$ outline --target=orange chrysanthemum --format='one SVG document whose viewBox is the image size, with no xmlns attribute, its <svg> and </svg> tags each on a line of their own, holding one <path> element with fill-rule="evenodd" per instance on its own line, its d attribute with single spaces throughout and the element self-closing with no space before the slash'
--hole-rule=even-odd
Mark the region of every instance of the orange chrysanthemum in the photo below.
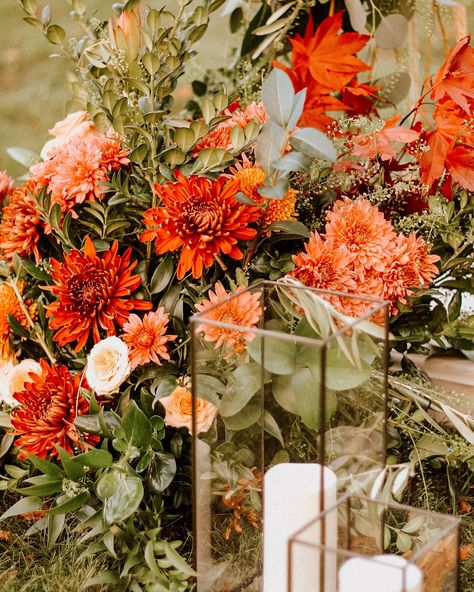
<svg viewBox="0 0 474 592">
<path fill-rule="evenodd" d="M 159 307 L 156 311 L 147 313 L 142 319 L 135 314 L 130 315 L 127 322 L 123 326 L 123 332 L 122 338 L 129 348 L 129 357 L 132 370 L 138 366 L 153 362 L 158 365 L 162 365 L 162 360 L 169 360 L 170 357 L 167 351 L 167 342 L 175 339 L 177 335 L 166 335 L 169 318 L 163 307 Z"/>
<path fill-rule="evenodd" d="M 328 239 L 324 241 L 318 233 L 314 231 L 305 247 L 306 251 L 293 256 L 293 261 L 297 268 L 288 274 L 307 286 L 322 289 L 345 292 L 350 292 L 356 288 L 355 274 L 351 269 L 352 258 L 346 249 L 342 246 L 336 246 L 333 239 Z"/>
<path fill-rule="evenodd" d="M 256 327 L 262 315 L 263 311 L 261 304 L 261 292 L 252 293 L 239 288 L 228 293 L 219 281 L 215 287 L 215 291 L 209 290 L 208 299 L 196 305 L 197 311 L 201 313 L 201 318 L 205 318 L 242 327 Z M 226 347 L 234 353 L 242 353 L 245 349 L 247 343 L 253 340 L 256 335 L 252 332 L 239 330 L 205 323 L 199 325 L 198 331 L 203 332 L 205 341 L 215 343 L 215 348 Z"/>
<path fill-rule="evenodd" d="M 58 445 L 73 455 L 75 447 L 84 450 L 89 445 L 93 445 L 99 441 L 98 436 L 81 434 L 74 425 L 75 418 L 79 415 L 89 414 L 89 403 L 80 392 L 81 378 L 80 374 L 72 375 L 67 367 L 63 365 L 49 365 L 46 361 L 41 360 L 42 374 L 30 373 L 30 382 L 25 383 L 23 391 L 13 394 L 20 406 L 11 412 L 11 420 L 17 437 L 15 444 L 22 449 L 21 457 L 26 452 L 42 458 L 60 456 L 54 445 Z"/>
<path fill-rule="evenodd" d="M 396 235 L 390 222 L 385 219 L 382 212 L 365 199 L 352 200 L 346 199 L 337 201 L 332 210 L 327 213 L 326 238 L 332 238 L 336 247 L 342 246 L 352 255 L 354 268 L 361 281 L 368 270 L 373 269 L 377 271 L 384 271 L 384 265 L 385 253 L 396 238 Z"/>
<path fill-rule="evenodd" d="M 179 170 L 174 174 L 178 182 L 164 185 L 155 184 L 154 190 L 165 205 L 147 210 L 144 215 L 144 222 L 148 229 L 139 237 L 142 242 L 155 241 L 155 252 L 159 255 L 182 248 L 177 270 L 177 278 L 181 280 L 190 269 L 194 278 L 200 278 L 204 267 L 211 267 L 221 252 L 236 260 L 243 259 L 243 254 L 237 245 L 239 240 L 249 240 L 255 237 L 256 231 L 248 226 L 260 216 L 259 209 L 247 206 L 238 202 L 235 197 L 240 185 L 237 180 L 229 181 L 223 176 L 214 181 L 204 177 L 192 176 L 186 178 Z"/>
<path fill-rule="evenodd" d="M 8 175 L 6 171 L 0 171 L 0 203 L 1 205 L 7 196 L 12 192 L 14 183 L 12 178 Z"/>
<path fill-rule="evenodd" d="M 131 275 L 136 263 L 131 261 L 131 248 L 127 249 L 123 255 L 118 255 L 118 244 L 116 240 L 109 250 L 99 256 L 91 239 L 86 237 L 84 252 L 73 250 L 65 256 L 63 263 L 51 258 L 51 275 L 56 285 L 47 287 L 59 300 L 47 306 L 47 315 L 51 329 L 56 330 L 54 337 L 61 347 L 77 340 L 75 351 L 81 350 L 86 344 L 91 333 L 95 343 L 101 340 L 100 329 L 104 330 L 108 336 L 116 335 L 116 325 L 122 326 L 127 320 L 131 310 L 149 310 L 153 304 L 141 300 L 131 299 L 130 295 L 139 288 L 141 281 L 139 274 Z"/>
<path fill-rule="evenodd" d="M 11 358 L 13 354 L 10 344 L 10 334 L 11 332 L 8 317 L 10 314 L 26 330 L 29 326 L 29 322 L 23 308 L 20 303 L 12 286 L 3 282 L 0 286 L 0 359 L 5 360 Z M 24 301 L 24 306 L 31 319 L 35 320 L 37 316 L 37 310 L 36 305 L 33 300 L 29 299 Z M 17 289 L 20 295 L 22 295 L 25 287 L 25 282 L 19 281 L 17 284 Z"/>
<path fill-rule="evenodd" d="M 196 154 L 201 150 L 207 148 L 222 148 L 226 150 L 233 150 L 233 145 L 230 136 L 231 130 L 237 126 L 244 128 L 253 120 L 262 125 L 266 122 L 268 116 L 262 103 L 257 103 L 253 102 L 243 109 L 236 110 L 233 113 L 227 109 L 222 113 L 230 118 L 221 123 L 204 137 L 195 148 L 194 151 Z"/>
<path fill-rule="evenodd" d="M 266 173 L 257 165 L 252 163 L 245 157 L 243 162 L 237 164 L 235 168 L 230 168 L 234 178 L 239 180 L 241 192 L 257 204 L 264 205 L 264 225 L 268 227 L 271 223 L 289 220 L 293 220 L 296 217 L 295 210 L 297 191 L 290 188 L 282 199 L 270 199 L 260 195 L 258 189 L 265 184 Z"/>
<path fill-rule="evenodd" d="M 11 193 L 8 205 L 3 208 L 3 216 L 0 225 L 0 252 L 7 260 L 11 262 L 15 253 L 19 256 L 26 258 L 33 254 L 37 262 L 41 259 L 37 244 L 40 238 L 40 231 L 42 224 L 36 201 L 33 196 L 39 191 L 38 185 L 31 179 L 18 187 Z"/>
</svg>

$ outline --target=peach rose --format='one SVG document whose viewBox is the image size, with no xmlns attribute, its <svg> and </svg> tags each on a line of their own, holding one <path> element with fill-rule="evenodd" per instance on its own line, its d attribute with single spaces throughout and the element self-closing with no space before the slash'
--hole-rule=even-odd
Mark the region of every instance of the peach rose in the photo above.
<svg viewBox="0 0 474 592">
<path fill-rule="evenodd" d="M 178 428 L 185 427 L 192 433 L 192 395 L 190 391 L 184 387 L 178 386 L 171 395 L 160 399 L 160 402 L 166 410 L 165 424 L 169 426 Z M 197 433 L 206 432 L 210 429 L 218 410 L 216 406 L 209 402 L 203 399 L 197 398 L 196 403 L 197 419 L 196 417 Z"/>
<path fill-rule="evenodd" d="M 13 394 L 24 390 L 25 383 L 30 382 L 30 374 L 41 374 L 42 370 L 41 365 L 36 361 L 32 359 L 25 359 L 15 366 L 11 361 L 11 365 L 4 375 L 3 368 L 0 370 L 0 374 L 3 374 L 2 379 L 0 382 L 0 400 L 12 407 L 18 406 L 18 403 L 13 396 Z"/>
<path fill-rule="evenodd" d="M 86 138 L 87 137 L 101 134 L 92 121 L 88 113 L 84 111 L 78 111 L 68 115 L 66 118 L 56 123 L 48 132 L 55 138 L 45 144 L 41 152 L 41 156 L 45 161 L 50 157 L 52 152 L 65 144 L 74 137 Z"/>
<path fill-rule="evenodd" d="M 131 371 L 128 347 L 121 339 L 115 336 L 110 336 L 96 343 L 87 357 L 86 378 L 89 385 L 98 395 L 104 396 L 108 396 L 118 392 L 120 386 L 127 378 Z"/>
</svg>

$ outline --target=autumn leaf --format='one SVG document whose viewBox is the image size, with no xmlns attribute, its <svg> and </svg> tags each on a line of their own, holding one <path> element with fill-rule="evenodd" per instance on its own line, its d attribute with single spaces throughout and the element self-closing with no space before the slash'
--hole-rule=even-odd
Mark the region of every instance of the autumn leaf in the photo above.
<svg viewBox="0 0 474 592">
<path fill-rule="evenodd" d="M 354 147 L 351 154 L 361 157 L 374 158 L 378 156 L 383 160 L 390 160 L 396 155 L 396 151 L 392 145 L 394 142 L 403 143 L 410 143 L 416 141 L 420 135 L 417 131 L 399 126 L 395 126 L 401 116 L 397 115 L 386 121 L 381 131 L 370 134 L 360 135 L 353 138 Z"/>
<path fill-rule="evenodd" d="M 439 71 L 432 86 L 431 96 L 437 103 L 446 96 L 450 97 L 454 102 L 461 106 L 466 113 L 470 113 L 469 99 L 474 99 L 474 49 L 469 46 L 470 38 L 469 34 L 458 41 L 449 54 L 444 64 Z"/>
<path fill-rule="evenodd" d="M 451 174 L 454 181 L 464 188 L 470 191 L 474 191 L 474 148 L 463 145 L 457 145 L 448 155 L 446 161 L 447 168 Z"/>
<path fill-rule="evenodd" d="M 459 557 L 460 555 L 460 561 L 466 561 L 471 555 L 474 549 L 474 544 L 470 543 L 470 544 L 465 545 L 460 548 Z"/>
</svg>

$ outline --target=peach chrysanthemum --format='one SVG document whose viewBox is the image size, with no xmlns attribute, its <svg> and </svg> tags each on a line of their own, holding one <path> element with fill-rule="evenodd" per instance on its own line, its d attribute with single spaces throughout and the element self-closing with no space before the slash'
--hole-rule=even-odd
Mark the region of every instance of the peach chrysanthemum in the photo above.
<svg viewBox="0 0 474 592">
<path fill-rule="evenodd" d="M 228 150 L 233 150 L 233 145 L 230 138 L 230 132 L 236 125 L 244 129 L 252 120 L 262 125 L 266 122 L 268 116 L 262 103 L 257 103 L 253 102 L 243 109 L 238 109 L 232 113 L 227 108 L 223 113 L 223 115 L 231 116 L 227 120 L 221 123 L 204 137 L 195 148 L 193 152 L 197 153 L 201 150 L 207 148 L 222 148 Z"/>
<path fill-rule="evenodd" d="M 6 283 L 0 283 L 0 359 L 5 360 L 11 358 L 13 354 L 10 344 L 10 337 L 11 331 L 9 321 L 9 315 L 15 318 L 18 323 L 25 329 L 29 329 L 29 322 L 23 308 L 20 303 L 13 287 Z M 33 321 L 37 316 L 37 310 L 36 305 L 33 300 L 29 299 L 24 301 L 24 307 Z M 17 289 L 20 296 L 23 294 L 26 282 L 20 281 L 17 284 Z"/>
<path fill-rule="evenodd" d="M 13 179 L 8 175 L 6 171 L 0 171 L 0 203 L 1 205 L 7 196 L 12 192 L 13 188 Z"/>
<path fill-rule="evenodd" d="M 379 272 L 384 270 L 384 264 L 385 252 L 397 237 L 390 222 L 385 219 L 382 212 L 368 201 L 364 199 L 351 200 L 347 198 L 336 202 L 332 211 L 327 212 L 325 234 L 326 238 L 333 239 L 335 247 L 343 246 L 353 257 L 354 270 L 362 282 L 367 270 L 374 269 Z"/>
<path fill-rule="evenodd" d="M 246 328 L 255 327 L 261 318 L 263 311 L 260 301 L 262 296 L 260 292 L 251 293 L 240 287 L 228 293 L 219 281 L 215 286 L 215 291 L 209 290 L 208 297 L 195 307 L 200 314 L 200 318 L 213 320 Z M 245 349 L 247 343 L 253 340 L 255 336 L 253 332 L 239 330 L 206 323 L 199 324 L 198 331 L 204 333 L 204 340 L 215 344 L 216 350 L 222 346 L 229 349 L 234 353 L 242 353 Z"/>
<path fill-rule="evenodd" d="M 328 239 L 324 241 L 318 233 L 314 231 L 305 247 L 306 252 L 301 252 L 291 258 L 297 267 L 289 275 L 307 286 L 327 290 L 349 292 L 356 288 L 357 284 L 354 278 L 354 273 L 351 269 L 352 258 L 343 246 L 336 246 L 333 239 Z"/>
<path fill-rule="evenodd" d="M 3 216 L 0 225 L 0 253 L 11 263 L 14 254 L 26 258 L 33 254 L 37 262 L 41 259 L 37 244 L 40 238 L 41 219 L 34 195 L 40 190 L 35 181 L 30 179 L 15 189 L 10 196 L 8 204 L 3 209 Z"/>
<path fill-rule="evenodd" d="M 239 180 L 241 192 L 257 204 L 264 206 L 264 225 L 267 226 L 275 222 L 292 220 L 296 217 L 295 210 L 297 191 L 290 188 L 281 200 L 266 198 L 258 193 L 258 189 L 265 184 L 266 173 L 256 164 L 252 164 L 246 157 L 241 163 L 237 163 L 236 167 L 230 169 L 233 177 Z"/>
<path fill-rule="evenodd" d="M 178 336 L 174 335 L 166 334 L 169 318 L 163 307 L 159 307 L 156 311 L 146 313 L 142 320 L 137 314 L 131 314 L 123 327 L 124 334 L 122 336 L 123 341 L 129 346 L 129 357 L 132 370 L 138 366 L 153 362 L 158 365 L 162 365 L 162 360 L 169 360 L 170 357 L 167 351 L 167 342 L 174 340 Z"/>
<path fill-rule="evenodd" d="M 104 168 L 109 172 L 111 171 L 116 172 L 122 167 L 127 165 L 131 162 L 128 157 L 129 151 L 128 149 L 124 147 L 118 138 L 111 138 L 100 136 L 92 139 L 92 141 L 96 143 L 102 154 L 101 165 Z"/>
</svg>

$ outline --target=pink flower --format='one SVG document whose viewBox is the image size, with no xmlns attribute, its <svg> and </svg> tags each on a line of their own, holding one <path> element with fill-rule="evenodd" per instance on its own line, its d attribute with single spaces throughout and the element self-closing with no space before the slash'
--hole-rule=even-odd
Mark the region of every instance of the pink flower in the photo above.
<svg viewBox="0 0 474 592">
<path fill-rule="evenodd" d="M 359 157 L 374 158 L 379 157 L 383 160 L 390 160 L 396 155 L 397 150 L 392 147 L 393 142 L 404 143 L 410 143 L 416 141 L 420 136 L 419 132 L 399 126 L 394 126 L 401 116 L 397 115 L 386 121 L 382 130 L 371 134 L 359 135 L 352 138 L 353 144 L 352 154 Z"/>
<path fill-rule="evenodd" d="M 0 205 L 2 204 L 6 197 L 8 197 L 13 190 L 13 179 L 8 175 L 6 171 L 0 171 Z"/>
<path fill-rule="evenodd" d="M 49 130 L 50 135 L 54 136 L 54 139 L 47 142 L 43 147 L 41 154 L 42 160 L 47 160 L 52 154 L 56 150 L 68 142 L 74 137 L 80 138 L 84 138 L 100 134 L 99 130 L 95 126 L 88 113 L 84 111 L 78 111 L 68 115 L 66 118 L 56 123 L 53 128 Z"/>
</svg>

